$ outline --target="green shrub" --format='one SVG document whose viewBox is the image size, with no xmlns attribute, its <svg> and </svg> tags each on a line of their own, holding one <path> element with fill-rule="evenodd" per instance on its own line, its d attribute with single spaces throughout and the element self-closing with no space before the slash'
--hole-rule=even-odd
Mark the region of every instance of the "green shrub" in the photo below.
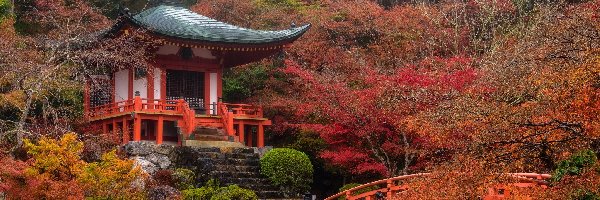
<svg viewBox="0 0 600 200">
<path fill-rule="evenodd" d="M 571 156 L 569 159 L 559 162 L 554 172 L 552 177 L 552 181 L 560 181 L 564 175 L 578 175 L 582 172 L 584 168 L 593 164 L 596 163 L 597 159 L 595 152 L 588 150 L 584 150 L 586 151 L 581 151 Z"/>
<path fill-rule="evenodd" d="M 211 179 L 203 187 L 183 190 L 181 193 L 184 199 L 185 200 L 254 200 L 258 199 L 257 195 L 251 190 L 242 188 L 236 185 L 232 185 L 225 187 L 220 187 L 218 181 Z"/>
<path fill-rule="evenodd" d="M 600 200 L 600 196 L 598 194 L 585 190 L 581 190 L 581 189 L 576 191 L 572 194 L 571 195 L 570 199 L 577 200 Z"/>
<path fill-rule="evenodd" d="M 179 168 L 175 170 L 176 171 L 172 174 L 172 178 L 175 183 L 175 187 L 179 190 L 183 190 L 190 189 L 194 188 L 195 174 L 194 172 L 188 169 L 183 168 Z"/>
<path fill-rule="evenodd" d="M 260 160 L 261 169 L 261 173 L 269 178 L 274 184 L 283 188 L 284 192 L 299 194 L 308 190 L 312 182 L 313 170 L 313 166 L 307 155 L 302 152 L 293 149 L 283 148 L 276 148 L 266 153 Z"/>
<path fill-rule="evenodd" d="M 2 20 L 4 19 L 11 16 L 12 5 L 10 0 L 0 0 L 0 22 L 4 21 Z"/>
<path fill-rule="evenodd" d="M 352 192 L 352 195 L 358 195 L 367 192 L 379 189 L 381 189 L 376 185 L 372 186 L 371 186 L 360 189 Z M 350 183 L 343 185 L 339 190 L 339 192 L 342 192 L 347 190 L 361 185 L 362 184 L 354 183 Z M 344 200 L 347 198 L 344 196 L 340 197 L 339 196 L 338 200 Z"/>
<path fill-rule="evenodd" d="M 252 191 L 247 189 L 241 188 L 239 186 L 235 185 L 231 185 L 229 186 L 220 188 L 218 192 L 213 197 L 212 195 L 211 200 L 254 200 L 258 199 L 257 195 Z"/>
<path fill-rule="evenodd" d="M 206 187 L 203 187 L 199 188 L 188 189 L 181 191 L 183 198 L 183 199 L 188 200 L 206 200 L 211 199 L 211 197 L 217 192 L 211 188 Z"/>
</svg>

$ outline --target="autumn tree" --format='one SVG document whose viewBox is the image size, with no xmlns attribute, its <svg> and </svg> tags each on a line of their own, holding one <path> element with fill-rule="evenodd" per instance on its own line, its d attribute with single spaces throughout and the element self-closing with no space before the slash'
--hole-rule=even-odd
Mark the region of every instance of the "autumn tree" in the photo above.
<svg viewBox="0 0 600 200">
<path fill-rule="evenodd" d="M 3 75 L 0 79 L 1 86 L 0 95 L 2 117 L 0 117 L 0 137 L 10 147 L 20 147 L 23 138 L 38 137 L 39 133 L 57 136 L 76 129 L 83 123 L 82 92 L 84 83 L 90 80 L 89 75 L 101 74 L 119 67 L 146 66 L 144 51 L 138 51 L 138 49 L 147 47 L 147 43 L 138 40 L 137 36 L 124 37 L 116 39 L 106 38 L 105 32 L 112 23 L 95 8 L 90 6 L 84 1 L 26 1 L 15 4 L 15 16 L 3 21 L 1 48 L 0 53 L 0 71 Z"/>
</svg>

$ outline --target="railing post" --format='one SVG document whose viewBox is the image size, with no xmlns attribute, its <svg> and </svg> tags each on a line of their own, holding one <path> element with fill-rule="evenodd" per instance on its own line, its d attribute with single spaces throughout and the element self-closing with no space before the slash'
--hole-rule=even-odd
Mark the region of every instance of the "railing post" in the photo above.
<svg viewBox="0 0 600 200">
<path fill-rule="evenodd" d="M 211 115 L 217 115 L 217 107 L 218 103 L 216 102 L 214 102 L 210 105 L 212 106 L 211 111 Z"/>
<path fill-rule="evenodd" d="M 388 189 L 386 194 L 387 198 L 387 199 L 391 199 L 392 197 L 392 188 L 394 185 L 392 180 L 387 180 L 387 189 Z"/>
<path fill-rule="evenodd" d="M 351 196 L 352 194 L 350 190 L 347 190 L 346 193 L 346 200 L 351 200 Z"/>
<path fill-rule="evenodd" d="M 231 112 L 228 112 L 227 122 L 227 126 L 228 132 L 230 136 L 235 136 L 235 132 L 233 126 L 233 116 Z"/>
<path fill-rule="evenodd" d="M 136 95 L 134 99 L 134 111 L 141 111 L 142 109 L 142 102 L 139 91 L 136 91 Z"/>
<path fill-rule="evenodd" d="M 182 110 L 184 101 L 183 99 L 180 99 L 177 101 L 177 105 L 175 110 L 177 111 L 175 112 L 182 112 L 183 108 Z"/>
</svg>

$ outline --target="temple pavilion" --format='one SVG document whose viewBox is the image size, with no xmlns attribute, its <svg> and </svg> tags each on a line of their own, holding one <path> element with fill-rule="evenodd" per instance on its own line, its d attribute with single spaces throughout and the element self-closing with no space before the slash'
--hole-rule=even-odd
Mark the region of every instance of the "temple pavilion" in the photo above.
<svg viewBox="0 0 600 200">
<path fill-rule="evenodd" d="M 152 56 L 147 63 L 153 67 L 145 68 L 137 67 L 114 70 L 106 74 L 90 76 L 84 94 L 84 110 L 86 118 L 105 133 L 113 132 L 122 137 L 122 142 L 146 140 L 154 141 L 158 144 L 168 142 L 185 145 L 191 141 L 215 141 L 238 142 L 247 146 L 264 146 L 264 127 L 271 125 L 271 120 L 264 118 L 261 107 L 245 104 L 233 104 L 222 102 L 222 78 L 224 69 L 254 62 L 281 52 L 285 45 L 291 44 L 308 30 L 311 25 L 295 26 L 285 30 L 269 31 L 248 29 L 221 22 L 193 12 L 184 8 L 169 6 L 158 6 L 133 15 L 126 12 L 120 16 L 117 22 L 107 34 L 116 37 L 143 30 L 145 36 L 161 41 L 159 47 L 149 50 Z"/>
</svg>

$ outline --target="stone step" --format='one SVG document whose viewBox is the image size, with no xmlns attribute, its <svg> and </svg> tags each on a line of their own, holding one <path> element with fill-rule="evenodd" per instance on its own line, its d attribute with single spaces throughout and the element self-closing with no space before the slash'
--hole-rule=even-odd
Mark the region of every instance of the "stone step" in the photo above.
<svg viewBox="0 0 600 200">
<path fill-rule="evenodd" d="M 234 153 L 232 154 L 225 154 L 227 158 L 231 158 L 244 159 L 259 159 L 259 158 L 256 154 L 252 153 Z"/>
<path fill-rule="evenodd" d="M 191 140 L 185 140 L 183 143 L 183 145 L 187 146 L 196 147 L 212 147 L 231 148 L 244 147 L 244 145 L 243 144 L 238 142 L 222 141 L 211 141 Z"/>
<path fill-rule="evenodd" d="M 235 178 L 227 177 L 220 180 L 224 183 L 231 184 L 236 184 L 240 183 L 246 185 L 246 184 L 265 185 L 270 185 L 272 184 L 271 181 L 266 178 Z"/>
<path fill-rule="evenodd" d="M 221 171 L 215 170 L 217 171 L 213 171 L 209 174 L 214 177 L 218 177 L 219 179 L 226 178 L 230 178 L 234 179 L 239 178 L 261 178 L 261 175 L 257 173 L 251 172 L 239 172 L 225 171 Z"/>
<path fill-rule="evenodd" d="M 231 141 L 234 139 L 229 136 L 223 135 L 219 135 L 201 134 L 192 134 L 187 138 L 190 140 L 210 141 Z"/>
<path fill-rule="evenodd" d="M 282 193 L 279 191 L 258 191 L 256 193 L 260 200 L 261 199 L 271 199 L 282 198 L 284 197 Z"/>
<path fill-rule="evenodd" d="M 215 165 L 215 168 L 220 170 L 223 171 L 230 171 L 245 172 L 249 172 L 260 173 L 260 167 L 258 166 L 244 166 L 226 165 Z"/>
</svg>

